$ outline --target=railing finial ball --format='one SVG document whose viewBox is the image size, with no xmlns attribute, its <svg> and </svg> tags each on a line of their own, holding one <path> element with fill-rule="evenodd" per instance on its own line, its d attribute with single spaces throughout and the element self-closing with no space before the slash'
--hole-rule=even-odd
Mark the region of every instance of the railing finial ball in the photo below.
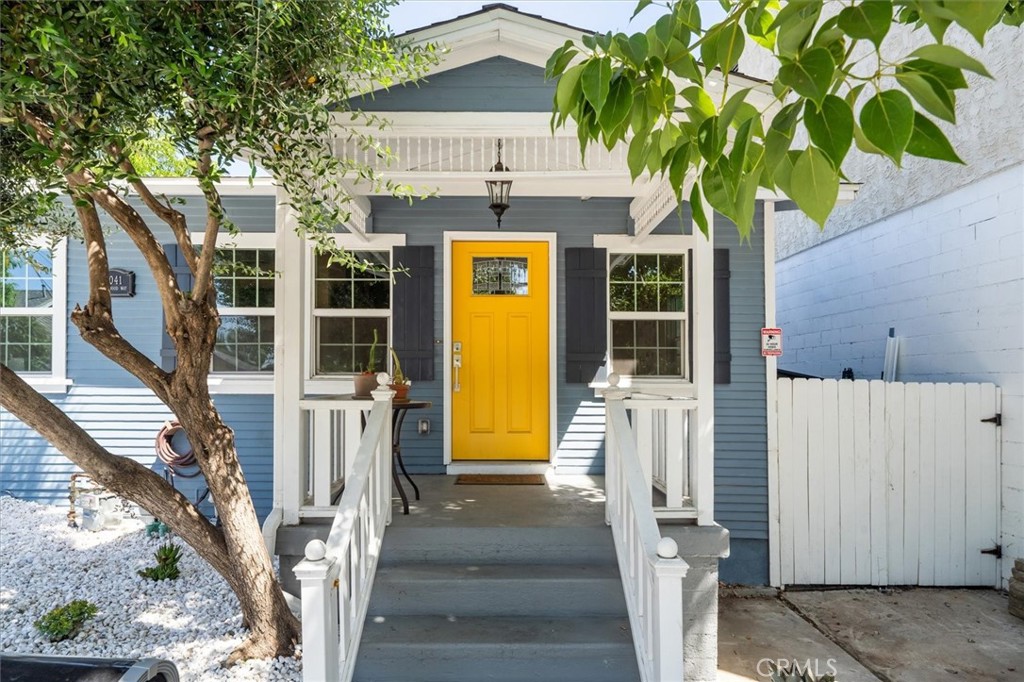
<svg viewBox="0 0 1024 682">
<path fill-rule="evenodd" d="M 385 372 L 379 372 L 376 376 L 376 380 L 379 387 L 387 387 L 390 382 L 390 376 Z"/>
<path fill-rule="evenodd" d="M 608 384 L 613 387 L 618 387 L 620 380 L 620 376 L 616 373 L 610 373 L 607 378 Z"/>
<path fill-rule="evenodd" d="M 678 547 L 676 541 L 669 537 L 662 537 L 659 542 L 657 548 L 658 557 L 669 559 L 678 557 Z"/>
<path fill-rule="evenodd" d="M 304 552 L 305 558 L 310 561 L 319 561 L 325 559 L 327 550 L 325 542 L 319 539 L 314 539 L 306 544 Z"/>
</svg>

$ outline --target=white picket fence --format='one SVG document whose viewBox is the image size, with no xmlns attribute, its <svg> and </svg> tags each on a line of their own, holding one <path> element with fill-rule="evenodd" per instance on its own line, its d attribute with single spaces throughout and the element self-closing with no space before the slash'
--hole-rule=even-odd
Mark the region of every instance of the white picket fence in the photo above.
<svg viewBox="0 0 1024 682">
<path fill-rule="evenodd" d="M 999 434 L 993 418 L 1000 410 L 1000 390 L 993 384 L 942 384 L 794 379 L 778 379 L 776 472 L 773 509 L 778 540 L 773 544 L 773 582 L 784 585 L 999 585 L 999 562 L 993 555 L 981 553 L 999 543 Z"/>
</svg>

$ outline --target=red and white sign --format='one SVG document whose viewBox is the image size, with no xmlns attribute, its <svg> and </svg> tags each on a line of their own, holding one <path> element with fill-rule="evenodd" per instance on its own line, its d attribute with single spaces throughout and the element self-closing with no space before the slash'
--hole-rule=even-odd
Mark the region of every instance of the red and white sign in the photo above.
<svg viewBox="0 0 1024 682">
<path fill-rule="evenodd" d="M 781 356 L 783 352 L 782 349 L 782 329 L 778 328 L 761 328 L 761 354 L 766 357 L 771 356 Z"/>
</svg>

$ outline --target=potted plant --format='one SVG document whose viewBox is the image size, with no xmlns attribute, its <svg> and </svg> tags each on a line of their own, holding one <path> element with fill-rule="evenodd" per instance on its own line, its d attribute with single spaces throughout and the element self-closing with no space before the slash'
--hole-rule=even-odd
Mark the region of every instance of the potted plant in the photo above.
<svg viewBox="0 0 1024 682">
<path fill-rule="evenodd" d="M 377 368 L 376 356 L 378 343 L 378 333 L 375 328 L 373 331 L 373 341 L 370 347 L 366 366 L 362 372 L 354 376 L 354 395 L 361 397 L 370 397 L 372 391 L 377 388 L 377 382 L 376 378 Z"/>
<path fill-rule="evenodd" d="M 394 349 L 390 347 L 390 352 L 393 359 L 394 367 L 394 372 L 390 388 L 395 391 L 394 400 L 401 401 L 408 400 L 408 393 L 411 386 L 411 382 L 403 373 L 398 356 Z"/>
</svg>

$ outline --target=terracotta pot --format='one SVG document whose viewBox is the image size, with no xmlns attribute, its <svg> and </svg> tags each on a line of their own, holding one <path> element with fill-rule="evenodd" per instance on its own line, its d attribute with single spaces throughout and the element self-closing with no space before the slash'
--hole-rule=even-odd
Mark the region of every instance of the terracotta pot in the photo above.
<svg viewBox="0 0 1024 682">
<path fill-rule="evenodd" d="M 390 384 L 389 387 L 395 391 L 394 401 L 403 401 L 408 400 L 408 395 L 410 387 L 408 384 Z"/>
<path fill-rule="evenodd" d="M 370 397 L 372 392 L 377 386 L 377 378 L 375 373 L 362 373 L 354 376 L 354 395 L 362 397 Z"/>
</svg>

